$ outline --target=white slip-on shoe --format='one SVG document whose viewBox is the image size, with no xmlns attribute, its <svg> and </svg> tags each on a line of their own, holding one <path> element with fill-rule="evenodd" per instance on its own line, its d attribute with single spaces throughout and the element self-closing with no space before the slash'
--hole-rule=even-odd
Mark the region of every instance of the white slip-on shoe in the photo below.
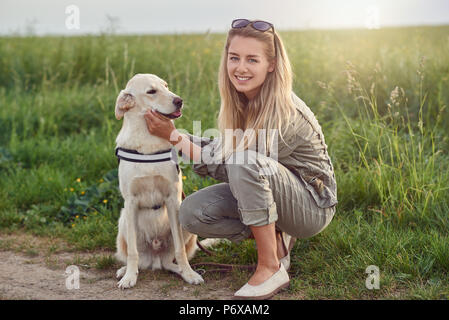
<svg viewBox="0 0 449 320">
<path fill-rule="evenodd" d="M 290 252 L 294 245 L 296 241 L 296 238 L 293 237 L 284 232 L 281 232 L 281 236 L 284 248 L 287 253 L 288 254 L 284 257 L 280 259 L 281 264 L 283 264 L 286 270 L 289 270 L 290 266 Z"/>
<path fill-rule="evenodd" d="M 280 264 L 279 270 L 275 273 L 268 279 L 262 283 L 254 286 L 247 283 L 240 289 L 234 294 L 234 298 L 239 299 L 245 299 L 262 300 L 271 298 L 274 295 L 280 290 L 288 286 L 290 281 L 289 276 L 283 264 Z"/>
</svg>

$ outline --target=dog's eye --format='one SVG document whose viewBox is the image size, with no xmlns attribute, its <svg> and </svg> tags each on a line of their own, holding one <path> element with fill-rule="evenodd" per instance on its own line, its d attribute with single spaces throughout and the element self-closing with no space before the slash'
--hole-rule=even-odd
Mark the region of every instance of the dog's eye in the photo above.
<svg viewBox="0 0 449 320">
<path fill-rule="evenodd" d="M 154 89 L 150 90 L 149 90 L 145 93 L 150 94 L 155 94 L 157 91 Z"/>
</svg>

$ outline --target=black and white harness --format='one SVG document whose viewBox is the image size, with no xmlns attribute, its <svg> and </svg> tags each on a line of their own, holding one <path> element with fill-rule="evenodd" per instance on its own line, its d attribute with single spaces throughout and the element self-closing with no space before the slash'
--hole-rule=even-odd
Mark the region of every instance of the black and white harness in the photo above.
<svg viewBox="0 0 449 320">
<path fill-rule="evenodd" d="M 155 163 L 168 161 L 172 161 L 176 166 L 178 174 L 180 172 L 177 153 L 175 148 L 172 148 L 154 153 L 148 154 L 142 154 L 135 150 L 128 149 L 117 147 L 115 151 L 115 155 L 117 156 L 119 164 L 121 159 L 122 160 L 130 162 L 141 163 Z"/>
</svg>

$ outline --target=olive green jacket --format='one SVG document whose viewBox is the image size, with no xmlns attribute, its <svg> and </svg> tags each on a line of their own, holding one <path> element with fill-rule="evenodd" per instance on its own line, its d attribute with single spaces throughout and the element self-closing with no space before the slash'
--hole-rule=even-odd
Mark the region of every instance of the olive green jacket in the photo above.
<svg viewBox="0 0 449 320">
<path fill-rule="evenodd" d="M 283 136 L 284 140 L 278 138 L 278 146 L 277 161 L 287 168 L 303 181 L 318 207 L 323 208 L 333 207 L 337 202 L 337 189 L 335 176 L 333 168 L 327 149 L 321 127 L 310 108 L 299 98 L 293 93 L 293 100 L 296 106 L 297 112 L 295 116 L 289 124 Z M 227 182 L 226 166 L 222 164 L 208 163 L 201 162 L 193 165 L 193 171 L 202 176 L 210 176 L 218 180 Z M 208 138 L 195 136 L 187 134 L 190 140 L 201 147 L 208 146 L 207 150 L 213 153 L 214 143 L 217 139 L 212 140 Z"/>
</svg>

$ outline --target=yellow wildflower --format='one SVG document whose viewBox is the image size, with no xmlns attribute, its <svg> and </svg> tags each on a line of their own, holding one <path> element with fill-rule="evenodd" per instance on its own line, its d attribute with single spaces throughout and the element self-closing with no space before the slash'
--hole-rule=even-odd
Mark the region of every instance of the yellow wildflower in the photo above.
<svg viewBox="0 0 449 320">
<path fill-rule="evenodd" d="M 83 191 L 82 190 L 81 195 L 84 195 L 85 193 L 85 191 Z"/>
<path fill-rule="evenodd" d="M 74 188 L 70 188 L 70 191 L 73 192 L 74 190 Z"/>
<path fill-rule="evenodd" d="M 77 177 L 76 182 L 80 183 L 82 181 L 80 180 L 82 179 L 78 178 Z"/>
<path fill-rule="evenodd" d="M 104 199 L 103 202 L 104 203 L 106 204 L 108 201 L 107 199 Z"/>
<path fill-rule="evenodd" d="M 186 176 L 182 176 L 182 180 L 186 180 Z"/>
</svg>

